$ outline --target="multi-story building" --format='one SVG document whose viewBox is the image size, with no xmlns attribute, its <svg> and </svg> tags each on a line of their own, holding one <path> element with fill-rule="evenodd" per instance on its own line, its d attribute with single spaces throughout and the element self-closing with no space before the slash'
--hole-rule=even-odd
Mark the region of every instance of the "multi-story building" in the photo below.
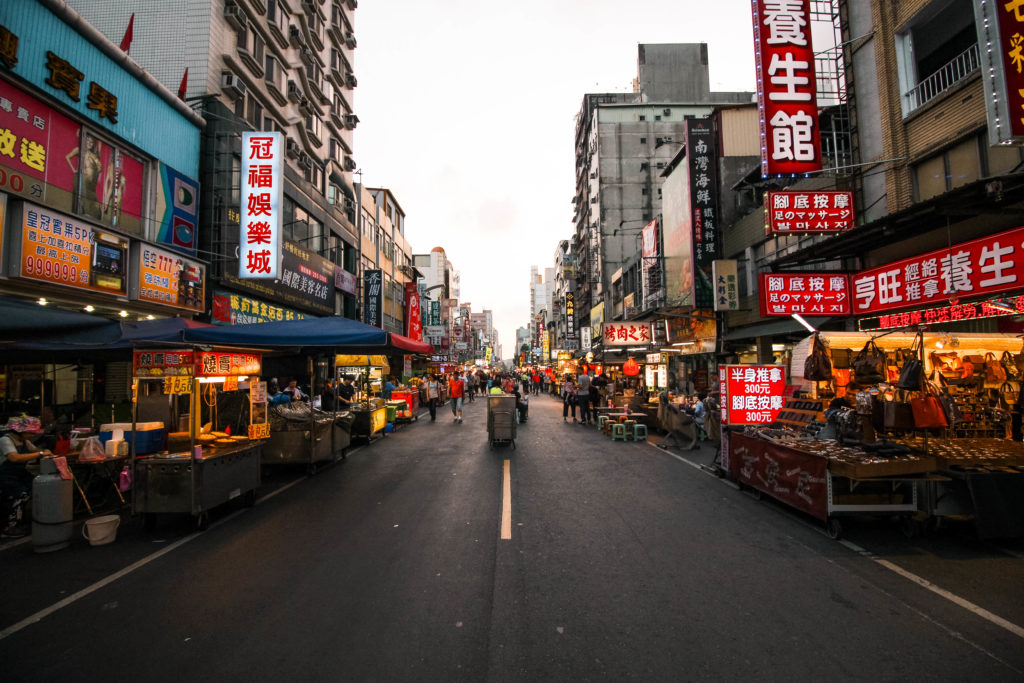
<svg viewBox="0 0 1024 683">
<path fill-rule="evenodd" d="M 638 49 L 638 75 L 632 93 L 586 94 L 577 117 L 575 137 L 576 188 L 572 252 L 576 261 L 576 308 L 583 321 L 598 324 L 606 318 L 622 318 L 622 310 L 612 310 L 611 291 L 612 277 L 638 249 L 638 235 L 643 226 L 662 212 L 658 177 L 682 144 L 685 119 L 709 115 L 715 106 L 750 102 L 754 93 L 710 91 L 706 44 L 639 44 Z"/>
<path fill-rule="evenodd" d="M 357 183 L 356 187 L 359 191 L 361 271 L 380 270 L 382 277 L 383 305 L 383 329 L 405 335 L 405 283 L 416 282 L 418 274 L 413 264 L 412 252 L 405 236 L 405 214 L 391 191 L 383 188 L 366 188 Z"/>
<path fill-rule="evenodd" d="M 215 301 L 221 303 L 213 322 L 229 322 L 243 313 L 234 304 L 273 315 L 247 315 L 255 320 L 310 315 L 357 315 L 357 273 L 360 257 L 356 218 L 357 198 L 353 182 L 353 131 L 358 121 L 353 108 L 355 38 L 352 26 L 356 0 L 337 0 L 331 3 L 282 0 L 190 0 L 168 3 L 133 0 L 112 3 L 105 0 L 73 0 L 69 3 L 111 40 L 121 41 L 130 17 L 134 16 L 130 56 L 166 87 L 177 90 L 207 121 L 202 135 L 200 214 L 198 237 L 200 253 L 210 261 Z M 272 280 L 238 278 L 237 251 L 240 229 L 241 132 L 248 130 L 283 132 L 285 140 L 283 211 L 283 269 L 290 277 Z"/>
</svg>

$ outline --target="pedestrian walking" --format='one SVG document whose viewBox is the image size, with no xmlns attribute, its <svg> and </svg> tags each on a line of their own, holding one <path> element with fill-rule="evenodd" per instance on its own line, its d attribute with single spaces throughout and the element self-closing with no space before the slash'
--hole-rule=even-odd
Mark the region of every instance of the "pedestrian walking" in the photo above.
<svg viewBox="0 0 1024 683">
<path fill-rule="evenodd" d="M 585 426 L 591 422 L 590 399 L 591 378 L 588 373 L 580 373 L 578 381 L 578 392 L 577 397 L 580 410 L 580 420 Z"/>
<path fill-rule="evenodd" d="M 563 410 L 563 422 L 567 422 L 567 418 L 571 410 L 573 424 L 577 422 L 576 413 L 576 407 L 578 395 L 578 388 L 571 374 L 566 374 L 562 388 Z"/>
<path fill-rule="evenodd" d="M 465 384 L 459 371 L 454 371 L 452 378 L 449 382 L 449 396 L 451 400 L 451 408 L 453 415 L 453 422 L 462 423 L 462 418 L 463 398 L 465 390 Z"/>
<path fill-rule="evenodd" d="M 541 382 L 540 373 L 534 369 L 531 380 L 532 386 L 532 391 L 533 395 L 538 395 Z"/>
<path fill-rule="evenodd" d="M 424 385 L 425 389 L 430 417 L 432 422 L 436 420 L 436 410 L 440 396 L 440 385 L 435 374 L 430 374 Z"/>
</svg>

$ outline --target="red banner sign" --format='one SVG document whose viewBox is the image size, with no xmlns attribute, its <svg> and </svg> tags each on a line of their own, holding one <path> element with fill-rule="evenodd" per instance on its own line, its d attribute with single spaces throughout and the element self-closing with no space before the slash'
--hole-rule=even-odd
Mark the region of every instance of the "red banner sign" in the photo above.
<svg viewBox="0 0 1024 683">
<path fill-rule="evenodd" d="M 603 323 L 603 342 L 605 346 L 624 346 L 640 344 L 642 345 L 650 343 L 653 339 L 650 323 Z"/>
<path fill-rule="evenodd" d="M 785 503 L 820 519 L 827 519 L 827 460 L 741 434 L 730 434 L 728 459 L 730 475 L 737 481 L 764 492 Z"/>
<path fill-rule="evenodd" d="M 420 299 L 416 282 L 409 282 L 405 284 L 405 305 L 406 327 L 406 336 L 413 340 L 423 342 L 422 312 L 420 304 Z"/>
<path fill-rule="evenodd" d="M 766 234 L 808 234 L 841 232 L 854 226 L 853 192 L 819 191 L 779 191 L 768 192 L 764 203 L 766 220 Z"/>
<path fill-rule="evenodd" d="M 243 376 L 259 374 L 261 369 L 261 356 L 257 354 L 248 354 L 217 352 L 201 352 L 197 354 L 195 373 L 197 377 L 210 376 Z"/>
<path fill-rule="evenodd" d="M 956 298 L 979 297 L 1024 287 L 1024 226 L 1006 232 L 959 244 L 947 249 L 938 250 L 864 271 L 852 277 L 853 314 L 865 314 L 943 302 Z"/>
<path fill-rule="evenodd" d="M 849 315 L 851 311 L 849 277 L 845 274 L 819 273 L 762 273 L 760 284 L 761 316 L 789 316 L 793 314 L 830 315 Z"/>
<path fill-rule="evenodd" d="M 866 317 L 858 320 L 858 331 L 868 331 L 895 329 L 905 327 L 946 323 L 1004 316 L 1024 315 L 1024 295 L 1000 300 L 975 302 L 945 306 L 928 309 Z"/>
<path fill-rule="evenodd" d="M 768 175 L 808 173 L 821 170 L 820 143 L 814 57 L 811 35 L 809 0 L 790 0 L 786 2 L 753 0 L 753 19 L 758 102 L 761 121 L 762 173 Z"/>
<path fill-rule="evenodd" d="M 785 371 L 782 366 L 726 365 L 721 367 L 720 378 L 722 425 L 747 425 L 768 424 L 775 421 L 784 405 Z"/>
<path fill-rule="evenodd" d="M 192 351 L 135 351 L 133 359 L 134 376 L 142 377 L 191 376 L 194 370 L 194 357 Z"/>
</svg>

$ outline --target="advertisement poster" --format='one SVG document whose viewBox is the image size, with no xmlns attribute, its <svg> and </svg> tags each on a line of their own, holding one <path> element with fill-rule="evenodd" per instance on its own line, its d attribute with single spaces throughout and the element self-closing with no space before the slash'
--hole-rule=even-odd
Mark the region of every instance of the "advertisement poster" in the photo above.
<svg viewBox="0 0 1024 683">
<path fill-rule="evenodd" d="M 693 306 L 694 269 L 691 204 L 690 197 L 690 181 L 685 163 L 681 164 L 663 183 L 662 209 L 663 213 L 662 230 L 666 306 Z"/>
<path fill-rule="evenodd" d="M 156 189 L 155 216 L 157 223 L 157 241 L 189 255 L 195 255 L 197 246 L 196 229 L 197 225 L 199 189 L 196 181 L 160 162 L 158 166 L 158 181 Z"/>
<path fill-rule="evenodd" d="M 423 332 L 422 317 L 420 303 L 420 299 L 415 282 L 405 283 L 405 298 L 406 336 L 416 341 L 423 342 Z"/>
<path fill-rule="evenodd" d="M 75 148 L 65 161 L 75 169 L 75 186 L 80 193 L 77 212 L 99 223 L 137 234 L 142 233 L 143 175 L 144 165 L 141 161 L 86 130 L 83 134 L 84 145 Z"/>
<path fill-rule="evenodd" d="M 280 306 L 273 303 L 225 290 L 214 290 L 212 300 L 212 311 L 211 322 L 218 325 L 226 325 L 298 320 L 310 317 L 298 311 Z"/>
<path fill-rule="evenodd" d="M 721 367 L 720 378 L 722 424 L 739 426 L 769 424 L 775 421 L 784 406 L 785 376 L 785 368 L 781 366 L 727 365 Z"/>
<path fill-rule="evenodd" d="M 22 206 L 20 245 L 20 258 L 12 260 L 12 275 L 84 290 L 124 295 L 127 289 L 128 240 L 122 237 L 103 232 L 72 218 L 26 202 Z"/>
<path fill-rule="evenodd" d="M 181 308 L 196 312 L 203 312 L 205 308 L 205 265 L 184 257 L 179 254 L 159 249 L 148 244 L 138 243 L 132 244 L 132 281 L 130 291 L 131 299 Z"/>
</svg>

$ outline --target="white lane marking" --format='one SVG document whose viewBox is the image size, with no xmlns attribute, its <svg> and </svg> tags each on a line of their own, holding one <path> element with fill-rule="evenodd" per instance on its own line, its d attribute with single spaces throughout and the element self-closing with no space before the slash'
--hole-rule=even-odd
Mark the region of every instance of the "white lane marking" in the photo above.
<svg viewBox="0 0 1024 683">
<path fill-rule="evenodd" d="M 511 494 L 510 471 L 510 460 L 506 459 L 503 464 L 503 487 L 502 504 L 501 537 L 502 540 L 511 540 Z"/>
</svg>

